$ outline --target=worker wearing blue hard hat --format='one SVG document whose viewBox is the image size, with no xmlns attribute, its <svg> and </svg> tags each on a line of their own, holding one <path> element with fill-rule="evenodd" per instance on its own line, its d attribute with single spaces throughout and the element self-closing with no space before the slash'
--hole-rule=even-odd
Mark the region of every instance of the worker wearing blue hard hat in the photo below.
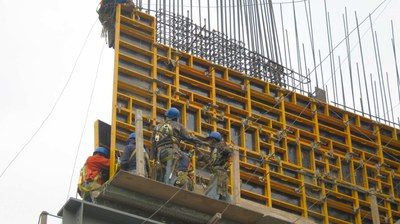
<svg viewBox="0 0 400 224">
<path fill-rule="evenodd" d="M 121 169 L 129 172 L 133 174 L 136 174 L 136 151 L 138 150 L 136 147 L 136 133 L 131 133 L 126 141 L 127 145 L 124 147 L 122 156 L 121 157 Z M 143 148 L 145 158 L 146 162 L 146 172 L 145 176 L 147 176 L 149 172 L 149 164 L 150 166 L 149 157 L 149 153 L 147 149 Z"/>
<path fill-rule="evenodd" d="M 192 180 L 188 179 L 187 176 L 188 168 L 190 164 L 189 154 L 185 151 L 180 149 L 180 141 L 197 145 L 203 145 L 204 143 L 195 136 L 190 134 L 184 126 L 178 122 L 180 116 L 180 112 L 176 107 L 171 107 L 164 113 L 165 117 L 164 121 L 157 125 L 154 130 L 151 140 L 152 140 L 152 156 L 155 160 L 155 165 L 153 169 L 153 178 L 164 183 L 185 188 L 188 190 L 193 190 L 193 185 Z"/>
<path fill-rule="evenodd" d="M 222 140 L 222 136 L 219 132 L 213 131 L 207 136 L 206 141 L 209 145 L 210 152 L 209 165 L 211 175 L 211 179 L 207 187 L 206 192 L 206 196 L 214 199 L 221 200 L 231 203 L 231 197 L 229 193 L 228 186 L 228 180 L 229 176 L 228 173 L 230 169 L 230 164 L 232 153 L 232 149 Z"/>
</svg>

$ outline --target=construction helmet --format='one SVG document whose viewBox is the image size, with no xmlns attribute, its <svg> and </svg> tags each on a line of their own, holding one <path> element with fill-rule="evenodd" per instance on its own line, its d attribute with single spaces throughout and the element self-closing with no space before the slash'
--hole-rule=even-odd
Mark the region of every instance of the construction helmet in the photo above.
<svg viewBox="0 0 400 224">
<path fill-rule="evenodd" d="M 215 131 L 211 132 L 207 138 L 206 139 L 214 138 L 215 139 L 219 142 L 220 142 L 222 138 L 220 133 L 218 132 L 213 132 Z"/>
<path fill-rule="evenodd" d="M 130 134 L 127 140 L 127 143 L 128 145 L 131 139 L 136 140 L 136 135 L 134 132 Z"/>
<path fill-rule="evenodd" d="M 128 139 L 136 139 L 136 134 L 134 132 L 130 134 Z"/>
<path fill-rule="evenodd" d="M 101 153 L 107 158 L 109 158 L 109 150 L 103 147 L 99 147 L 94 151 L 93 155 L 97 153 Z"/>
<path fill-rule="evenodd" d="M 165 115 L 167 118 L 176 119 L 180 117 L 180 113 L 178 109 L 174 107 L 172 107 L 168 109 L 165 113 Z"/>
</svg>

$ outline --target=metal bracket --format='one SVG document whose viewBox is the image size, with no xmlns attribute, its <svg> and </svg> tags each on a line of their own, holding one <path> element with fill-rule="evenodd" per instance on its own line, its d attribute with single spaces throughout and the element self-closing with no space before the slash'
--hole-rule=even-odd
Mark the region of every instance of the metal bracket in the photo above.
<svg viewBox="0 0 400 224">
<path fill-rule="evenodd" d="M 244 120 L 243 118 L 241 122 L 243 127 L 251 125 L 250 124 L 250 120 L 248 118 L 244 118 Z"/>
<path fill-rule="evenodd" d="M 282 102 L 283 98 L 284 97 L 275 97 L 274 99 L 276 100 L 278 104 Z"/>
<path fill-rule="evenodd" d="M 184 96 L 188 96 L 184 93 L 179 91 L 175 91 L 175 95 Z"/>
<path fill-rule="evenodd" d="M 118 113 L 120 113 L 121 112 L 122 104 L 119 103 L 117 106 Z"/>
<path fill-rule="evenodd" d="M 360 210 L 360 208 L 358 207 L 353 206 L 353 212 L 356 214 L 358 214 Z"/>
<path fill-rule="evenodd" d="M 217 224 L 222 217 L 222 214 L 220 213 L 215 213 L 215 215 L 206 223 L 209 224 Z"/>
<path fill-rule="evenodd" d="M 186 107 L 188 110 L 190 106 L 190 102 L 188 98 L 186 101 Z"/>
<path fill-rule="evenodd" d="M 159 95 L 161 91 L 160 89 L 156 88 L 153 93 L 157 95 Z"/>
<path fill-rule="evenodd" d="M 290 131 L 291 130 L 287 128 L 280 131 L 278 131 L 277 130 L 276 137 L 274 136 L 271 138 L 279 142 L 281 139 L 282 141 L 282 139 L 287 137 L 287 133 L 292 133 L 294 132 Z"/>
<path fill-rule="evenodd" d="M 346 152 L 345 158 L 344 158 L 347 163 L 351 161 L 350 160 L 354 157 L 359 155 L 353 152 L 348 152 L 347 154 Z"/>
<path fill-rule="evenodd" d="M 314 141 L 316 142 L 311 142 L 310 146 L 312 150 L 320 150 L 321 145 L 325 145 L 327 144 L 321 141 Z"/>
</svg>

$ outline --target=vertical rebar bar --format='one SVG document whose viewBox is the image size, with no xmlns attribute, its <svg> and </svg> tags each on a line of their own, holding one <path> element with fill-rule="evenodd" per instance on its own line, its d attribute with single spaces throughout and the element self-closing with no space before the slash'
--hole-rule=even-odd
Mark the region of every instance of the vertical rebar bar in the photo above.
<svg viewBox="0 0 400 224">
<path fill-rule="evenodd" d="M 285 30 L 286 34 L 287 45 L 288 49 L 288 56 L 290 68 L 290 70 L 293 70 L 291 59 L 290 48 L 289 39 L 287 30 Z M 292 84 L 293 88 L 295 86 L 294 83 L 294 79 L 292 79 Z"/>
<path fill-rule="evenodd" d="M 345 16 L 343 16 L 343 21 L 345 30 L 346 44 L 347 54 L 349 73 L 350 77 L 351 91 L 352 95 L 353 111 L 355 113 L 356 108 L 354 94 L 353 79 L 352 72 L 351 59 L 350 42 L 348 24 L 347 9 L 345 6 Z"/>
<path fill-rule="evenodd" d="M 377 113 L 378 121 L 379 121 L 381 120 L 380 115 L 379 105 L 378 96 L 377 90 L 376 81 L 374 81 L 374 86 L 375 98 L 377 102 L 377 109 L 378 115 Z"/>
<path fill-rule="evenodd" d="M 284 29 L 285 31 L 284 24 L 283 14 L 282 7 L 282 3 L 280 3 L 280 11 L 281 21 L 282 31 L 282 35 L 284 50 L 285 66 L 286 67 L 288 67 L 287 62 L 287 54 L 286 49 L 285 34 Z"/>
<path fill-rule="evenodd" d="M 382 89 L 383 91 L 383 96 L 385 97 L 381 97 L 384 99 L 385 107 L 383 107 L 387 109 L 385 109 L 383 110 L 385 115 L 385 110 L 387 114 L 386 113 L 387 120 L 391 120 L 388 118 L 390 117 L 389 114 L 387 99 L 386 90 L 384 79 L 380 54 L 379 43 L 376 31 L 375 30 L 376 47 L 377 45 L 378 60 L 380 69 L 379 80 L 381 80 L 380 82 L 381 94 L 382 96 Z M 382 85 L 381 87 L 381 83 L 382 81 Z M 383 105 L 383 102 L 382 103 Z"/>
<path fill-rule="evenodd" d="M 359 66 L 357 62 L 356 65 L 358 79 L 358 83 L 360 95 L 360 99 L 361 107 L 362 114 L 364 117 L 364 111 L 362 97 L 363 93 L 362 95 L 361 81 L 360 79 Z"/>
<path fill-rule="evenodd" d="M 374 33 L 373 25 L 371 17 L 371 14 L 369 14 L 370 28 L 372 36 L 374 50 L 375 56 L 375 60 L 376 64 L 377 72 L 379 83 L 380 85 L 381 83 L 380 74 L 379 60 L 378 62 L 377 48 Z M 381 84 L 380 86 L 381 90 L 381 94 L 382 106 L 384 119 L 386 120 L 386 116 L 384 108 L 383 110 L 384 105 L 384 101 L 382 93 L 382 89 Z M 375 87 L 375 91 L 377 92 L 376 85 Z M 378 108 L 378 116 L 379 114 L 379 106 Z M 378 98 L 375 99 L 378 100 Z"/>
<path fill-rule="evenodd" d="M 264 34 L 266 38 L 268 41 L 267 53 L 267 57 L 273 60 L 274 55 L 273 52 L 274 52 L 271 35 L 269 17 L 267 3 L 268 5 L 268 0 L 265 0 L 264 4 L 262 6 L 265 8 L 261 11 L 264 11 L 263 16 L 263 20 L 265 19 L 264 25 L 265 24 L 267 25 L 263 26 L 264 28 Z"/>
<path fill-rule="evenodd" d="M 333 51 L 331 47 L 331 44 L 330 37 L 331 39 L 330 32 L 328 18 L 328 14 L 327 9 L 326 0 L 324 0 L 325 15 L 325 19 L 327 31 L 327 37 L 328 45 L 329 55 L 330 61 L 331 73 L 334 73 L 335 71 L 335 67 L 333 61 Z M 336 102 L 335 87 L 335 83 L 332 77 L 332 85 L 333 97 L 333 101 Z M 333 74 L 330 76 L 333 77 Z"/>
<path fill-rule="evenodd" d="M 308 68 L 307 63 L 305 50 L 304 43 L 302 43 L 303 54 L 304 60 L 305 73 L 304 73 L 307 78 L 309 76 L 308 72 Z M 309 82 L 310 83 L 309 81 L 307 84 L 307 92 L 310 92 Z"/>
<path fill-rule="evenodd" d="M 166 0 L 164 0 L 163 3 L 163 13 L 164 21 L 166 24 Z M 164 41 L 164 44 L 166 44 L 166 25 L 164 25 L 164 31 L 163 35 L 164 33 L 164 39 L 163 37 Z"/>
<path fill-rule="evenodd" d="M 386 72 L 386 79 L 388 86 L 388 91 L 390 106 L 391 110 L 389 111 L 391 111 L 392 119 L 393 123 L 395 123 L 394 114 L 393 109 L 394 109 L 393 107 L 391 95 L 390 87 L 389 83 L 388 72 Z"/>
<path fill-rule="evenodd" d="M 325 84 L 323 72 L 322 60 L 321 59 L 321 53 L 319 49 L 318 51 L 319 55 L 319 59 L 320 63 L 319 64 L 321 72 L 322 84 L 323 89 L 326 93 L 327 91 L 326 87 L 325 89 Z M 327 102 L 329 102 L 328 100 Z"/>
<path fill-rule="evenodd" d="M 275 43 L 276 55 L 276 62 L 280 64 L 284 63 L 282 62 L 281 51 L 278 36 L 278 32 L 276 28 L 276 24 L 275 17 L 274 9 L 272 4 L 272 0 L 269 1 L 270 8 L 272 15 L 271 14 L 272 19 L 271 19 L 272 21 L 273 31 Z"/>
<path fill-rule="evenodd" d="M 330 39 L 329 37 L 330 44 L 330 48 L 332 51 L 333 52 L 329 52 L 332 54 L 333 74 L 333 80 L 335 87 L 334 91 L 335 99 L 337 99 L 338 102 L 339 100 L 338 91 L 338 87 L 336 75 L 336 70 L 335 61 L 334 52 L 333 54 L 334 49 L 333 44 L 332 32 L 331 27 L 330 15 L 328 12 L 328 26 Z M 341 63 L 340 61 L 337 63 Z"/>
<path fill-rule="evenodd" d="M 366 79 L 366 75 L 364 59 L 363 50 L 360 33 L 358 19 L 356 10 L 355 12 L 356 25 L 358 36 L 358 40 L 360 52 L 360 54 L 362 65 L 364 80 L 364 86 L 366 91 L 367 101 L 368 109 L 368 113 L 370 116 L 371 119 L 372 110 L 371 109 L 369 97 L 369 93 Z"/>
<path fill-rule="evenodd" d="M 400 80 L 398 67 L 397 60 L 395 44 L 394 32 L 393 25 L 393 21 L 391 21 L 392 37 L 392 45 L 394 57 L 396 71 L 397 79 L 398 93 L 399 101 L 400 103 Z"/>
<path fill-rule="evenodd" d="M 343 79 L 342 70 L 341 63 L 339 63 L 339 66 L 340 76 L 341 80 L 342 96 L 344 108 L 345 111 L 346 109 L 346 103 L 344 89 Z M 340 58 L 340 56 L 338 56 L 338 58 L 339 62 L 341 61 Z"/>
<path fill-rule="evenodd" d="M 377 115 L 377 108 L 376 103 L 377 103 L 375 99 L 374 88 L 372 77 L 372 73 L 370 73 L 370 79 L 372 91 L 373 100 L 374 108 L 375 116 L 374 116 L 376 119 Z"/>
<path fill-rule="evenodd" d="M 313 69 L 315 76 L 317 87 L 318 88 L 319 88 L 317 71 L 316 69 L 317 65 L 316 67 L 315 49 L 314 42 L 313 30 L 311 12 L 310 1 L 308 1 L 308 9 L 307 11 L 306 1 L 304 1 L 305 10 L 307 19 L 307 23 L 309 34 L 310 42 L 312 53 L 314 69 Z M 308 13 L 309 10 L 309 15 Z M 310 75 L 312 74 L 307 74 Z"/>
</svg>

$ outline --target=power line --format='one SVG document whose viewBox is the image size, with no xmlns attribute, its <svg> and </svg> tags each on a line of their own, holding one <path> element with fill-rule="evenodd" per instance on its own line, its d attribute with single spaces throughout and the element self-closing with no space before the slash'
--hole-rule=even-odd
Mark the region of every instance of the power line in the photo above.
<svg viewBox="0 0 400 224">
<path fill-rule="evenodd" d="M 85 120 L 81 134 L 78 146 L 76 152 L 74 162 L 72 169 L 72 173 L 70 178 L 70 182 L 68 191 L 67 198 L 68 199 L 70 192 L 72 184 L 72 180 L 75 172 L 75 168 L 79 152 L 83 137 L 83 136 L 87 122 L 91 104 L 96 84 L 97 79 L 98 77 L 98 73 L 102 56 L 103 51 L 104 47 L 104 45 L 103 43 L 99 58 L 97 66 L 95 78 L 94 80 L 92 89 L 91 94 L 89 99 L 89 103 L 87 109 Z"/>
<path fill-rule="evenodd" d="M 8 164 L 1 174 L 0 179 L 2 178 L 2 177 L 8 169 L 29 144 L 38 133 L 46 122 L 50 117 L 58 104 L 71 79 L 76 67 L 78 61 L 81 55 L 89 37 L 97 21 L 97 19 L 96 19 L 89 31 L 82 46 L 78 55 L 75 61 L 74 65 L 70 74 L 60 93 L 50 111 L 42 122 L 38 128 L 30 138 L 18 152 L 14 157 Z"/>
</svg>

